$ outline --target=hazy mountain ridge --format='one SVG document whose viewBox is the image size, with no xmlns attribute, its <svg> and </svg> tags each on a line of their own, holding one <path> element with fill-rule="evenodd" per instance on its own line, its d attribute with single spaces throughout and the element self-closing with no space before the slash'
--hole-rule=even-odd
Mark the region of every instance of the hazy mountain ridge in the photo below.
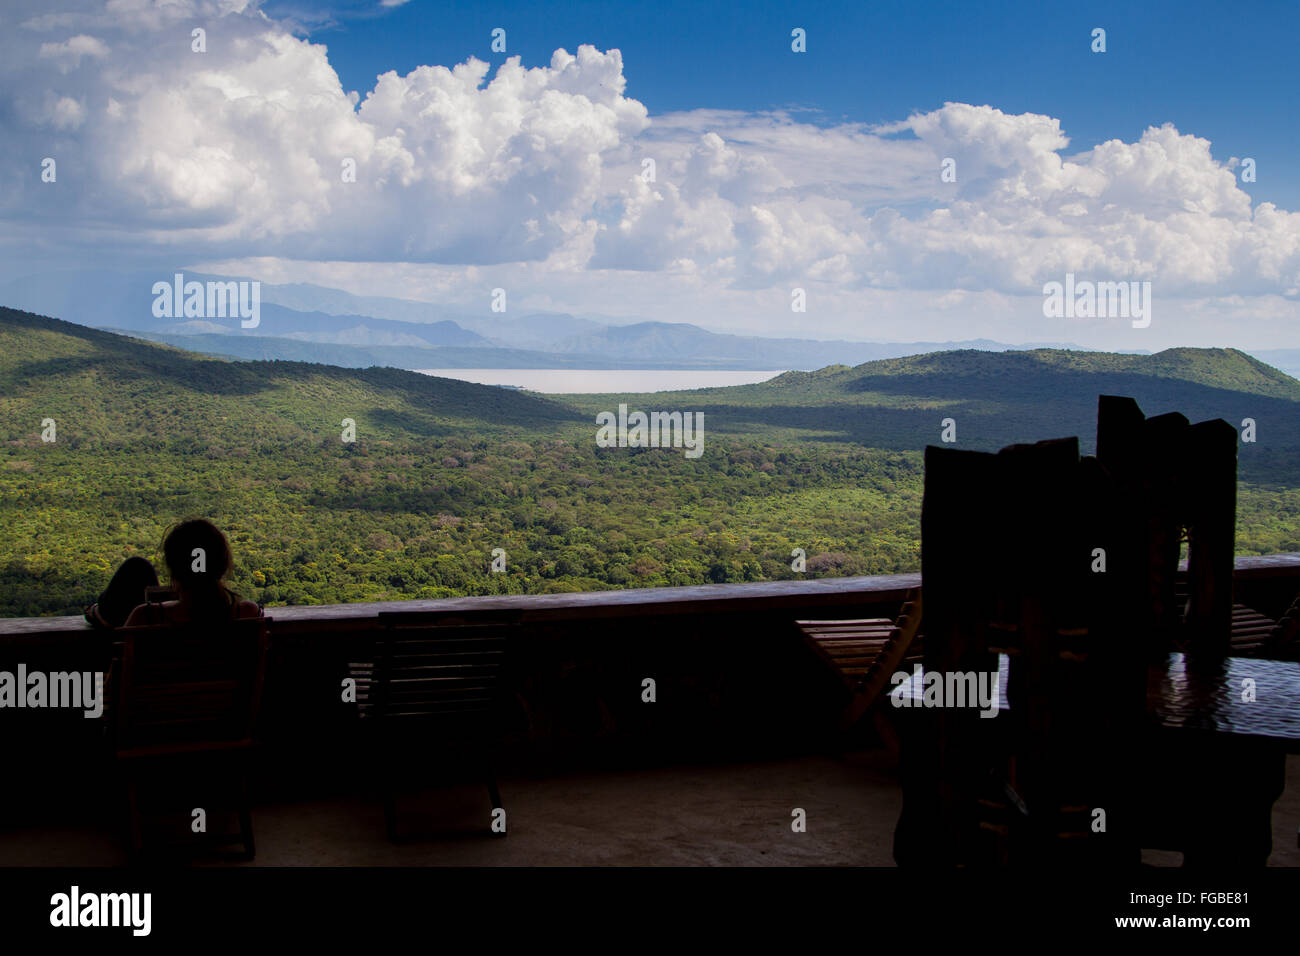
<svg viewBox="0 0 1300 956">
<path fill-rule="evenodd" d="M 347 368 L 365 368 L 377 365 L 411 370 L 496 368 L 503 369 L 679 369 L 681 364 L 675 361 L 663 362 L 635 359 L 620 362 L 596 355 L 546 353 L 534 350 L 480 346 L 467 347 L 445 346 L 435 348 L 345 345 L 266 336 L 223 334 L 178 335 L 146 331 L 108 329 L 123 335 L 167 344 L 180 349 L 221 357 L 245 360 L 281 360 L 322 363 Z"/>
<path fill-rule="evenodd" d="M 1078 348 L 1067 343 L 1008 344 L 992 341 L 882 343 L 751 336 L 714 332 L 693 324 L 584 317 L 552 312 L 467 314 L 428 303 L 385 297 L 366 297 L 311 284 L 261 285 L 261 322 L 255 329 L 242 329 L 239 318 L 161 319 L 152 315 L 152 283 L 173 278 L 153 273 L 67 272 L 25 277 L 0 286 L 0 303 L 38 314 L 55 314 L 83 324 L 141 333 L 184 348 L 238 357 L 322 361 L 354 368 L 383 363 L 406 368 L 622 368 L 811 369 L 958 348 L 1009 350 L 1040 347 Z M 360 352 L 352 358 L 328 349 L 316 353 L 283 343 L 296 340 L 368 350 L 376 347 L 484 349 L 482 353 L 451 353 L 436 357 L 398 352 Z M 186 281 L 238 281 L 237 277 L 184 273 Z M 278 339 L 255 348 L 235 344 L 236 337 Z"/>
</svg>

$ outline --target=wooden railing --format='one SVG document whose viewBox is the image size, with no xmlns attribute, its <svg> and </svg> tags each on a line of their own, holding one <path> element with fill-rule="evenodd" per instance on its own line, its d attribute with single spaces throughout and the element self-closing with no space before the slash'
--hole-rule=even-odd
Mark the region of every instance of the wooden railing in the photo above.
<svg viewBox="0 0 1300 956">
<path fill-rule="evenodd" d="M 418 610 L 464 617 L 507 615 L 520 624 L 510 649 L 507 740 L 521 761 L 724 758 L 796 752 L 825 746 L 844 704 L 843 689 L 801 644 L 794 620 L 814 618 L 895 617 L 907 590 L 922 582 L 913 574 L 542 595 L 471 597 L 437 600 L 271 608 L 271 645 L 263 713 L 264 784 L 291 788 L 327 782 L 354 757 L 356 710 L 340 693 L 350 663 L 365 659 L 381 611 Z M 31 770 L 26 779 L 53 785 L 93 764 L 104 741 L 101 726 L 78 715 L 8 711 L 0 714 L 7 725 L 10 755 Z M 79 617 L 0 619 L 0 670 L 12 670 L 21 661 L 30 670 L 103 670 L 111 656 L 112 632 L 95 632 Z M 1236 599 L 1276 619 L 1300 590 L 1300 553 L 1237 559 L 1235 579 Z M 645 701 L 645 680 L 655 681 L 655 703 Z"/>
<path fill-rule="evenodd" d="M 898 574 L 747 583 L 633 589 L 538 595 L 512 595 L 266 608 L 266 613 L 275 618 L 275 631 L 288 634 L 363 629 L 383 611 L 409 610 L 467 614 L 494 612 L 518 613 L 524 622 L 702 614 L 707 613 L 808 611 L 834 616 L 839 610 L 871 605 L 888 605 L 901 601 L 907 589 L 921 585 L 920 574 Z M 1240 597 L 1253 599 L 1256 594 L 1269 591 L 1271 582 L 1300 576 L 1300 552 L 1236 558 L 1235 579 Z M 31 636 L 38 639 L 59 634 L 84 634 L 92 630 L 80 616 L 48 616 L 32 618 L 0 618 L 0 642 Z"/>
<path fill-rule="evenodd" d="M 267 608 L 265 613 L 275 619 L 275 631 L 286 633 L 355 629 L 386 611 L 419 611 L 475 614 L 491 612 L 519 613 L 524 621 L 586 620 L 651 615 L 676 615 L 736 611 L 774 611 L 820 609 L 832 614 L 836 608 L 900 601 L 907 589 L 919 585 L 920 574 L 903 574 L 747 583 L 632 589 L 536 595 L 509 595 Z M 91 627 L 78 615 L 29 618 L 0 618 L 0 641 L 7 637 L 89 632 Z"/>
</svg>

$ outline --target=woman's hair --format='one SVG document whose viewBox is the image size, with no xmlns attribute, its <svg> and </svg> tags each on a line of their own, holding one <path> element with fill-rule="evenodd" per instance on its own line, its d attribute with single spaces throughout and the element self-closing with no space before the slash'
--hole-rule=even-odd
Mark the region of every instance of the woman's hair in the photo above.
<svg viewBox="0 0 1300 956">
<path fill-rule="evenodd" d="M 229 544 L 223 533 L 211 522 L 205 519 L 191 519 L 172 526 L 166 535 L 163 545 L 163 556 L 172 583 L 196 610 L 229 615 L 231 608 L 238 603 L 238 596 L 229 591 L 223 580 L 231 569 L 233 561 Z"/>
<path fill-rule="evenodd" d="M 136 606 L 147 603 L 147 589 L 158 585 L 158 577 L 152 564 L 143 557 L 136 556 L 126 559 L 114 574 L 109 584 L 99 597 L 97 604 L 99 625 L 114 628 L 122 626 Z"/>
</svg>

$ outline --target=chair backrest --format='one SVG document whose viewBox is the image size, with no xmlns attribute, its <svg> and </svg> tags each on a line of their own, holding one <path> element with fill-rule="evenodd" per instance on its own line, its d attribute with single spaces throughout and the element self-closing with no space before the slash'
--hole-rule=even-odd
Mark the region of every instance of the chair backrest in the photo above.
<svg viewBox="0 0 1300 956">
<path fill-rule="evenodd" d="M 423 734 L 433 725 L 446 734 L 484 732 L 489 730 L 498 705 L 509 636 L 516 626 L 495 619 L 471 622 L 418 612 L 380 613 L 381 634 L 375 641 L 373 679 L 362 716 L 394 726 L 417 724 Z"/>
<path fill-rule="evenodd" d="M 1185 521 L 1188 531 L 1188 572 L 1190 596 L 1184 621 L 1189 657 L 1218 658 L 1229 654 L 1232 624 L 1235 563 L 1235 530 L 1237 483 L 1237 432 L 1227 421 L 1216 419 L 1192 425 L 1188 430 L 1188 471 L 1184 504 Z"/>
<path fill-rule="evenodd" d="M 925 670 L 996 670 L 996 653 L 1008 651 L 1007 643 L 1019 627 L 1024 603 L 1030 600 L 1063 606 L 1086 578 L 1079 500 L 1082 481 L 1077 438 L 1065 438 L 1009 447 L 996 454 L 931 446 L 925 450 L 925 485 L 922 512 L 922 579 L 929 598 L 926 611 Z"/>
<path fill-rule="evenodd" d="M 899 671 L 912 648 L 922 622 L 922 590 L 914 587 L 907 592 L 898 617 L 875 658 L 871 662 L 862 678 L 860 693 L 869 701 L 874 701 L 889 685 L 894 674 Z"/>
<path fill-rule="evenodd" d="M 137 627 L 121 629 L 121 664 L 117 698 L 117 753 L 145 751 L 156 753 L 250 746 L 260 705 L 268 640 L 268 618 L 255 618 L 202 627 L 186 626 Z"/>
<path fill-rule="evenodd" d="M 1151 652 L 1160 654 L 1177 646 L 1198 659 L 1217 659 L 1229 653 L 1232 622 L 1236 495 L 1237 433 L 1229 423 L 1218 419 L 1192 425 L 1182 414 L 1172 413 L 1146 418 L 1133 398 L 1101 395 L 1098 408 L 1097 456 L 1130 510 L 1130 524 L 1137 536 L 1132 542 L 1144 557 L 1140 571 L 1144 593 L 1139 624 Z M 1183 608 L 1176 599 L 1180 540 L 1185 529 L 1188 548 L 1188 576 L 1190 599 Z"/>
<path fill-rule="evenodd" d="M 1178 642 L 1203 658 L 1223 657 L 1231 631 L 1236 432 L 1222 420 L 1193 425 L 1177 412 L 1147 419 L 1133 399 L 1104 396 L 1099 401 L 1097 459 L 1079 458 L 1076 439 L 1008 447 L 996 455 L 927 447 L 922 524 L 922 572 L 926 597 L 926 671 L 984 670 L 996 649 L 1010 656 L 1005 727 L 1014 790 L 1027 809 L 1027 841 L 1021 858 L 1056 857 L 1112 859 L 1132 851 L 1136 816 L 1124 786 L 1139 756 L 1134 748 L 1145 705 L 1147 659 Z M 974 712 L 941 710 L 936 719 L 938 743 L 933 786 L 946 796 L 938 802 L 939 849 L 968 839 L 968 808 L 983 768 L 966 756 L 983 748 L 991 729 Z M 1191 600 L 1184 612 L 1175 599 L 1181 531 L 1188 528 Z M 1058 838 L 1089 835 L 1087 808 L 1106 808 L 1113 838 L 1080 840 L 1068 852 Z"/>
<path fill-rule="evenodd" d="M 1111 497 L 1105 475 L 1094 460 L 1079 457 L 1077 438 L 1010 446 L 995 454 L 927 447 L 922 524 L 923 587 L 926 598 L 926 670 L 941 674 L 997 672 L 999 652 L 1009 657 L 1006 697 L 1010 710 L 986 721 L 975 708 L 941 708 L 933 715 L 935 743 L 926 774 L 912 792 L 928 787 L 940 796 L 923 805 L 935 819 L 926 852 L 956 862 L 983 859 L 980 807 L 986 800 L 989 775 L 1013 795 L 1027 821 L 1015 857 L 1026 860 L 1062 854 L 1059 838 L 1072 826 L 1075 805 L 1104 806 L 1123 817 L 1107 760 L 1119 760 L 1118 743 L 1140 714 L 1146 688 L 1143 656 L 1114 627 L 1116 599 L 1123 598 L 1116 575 L 1095 573 L 1097 548 L 1108 554 L 1110 571 L 1127 559 L 1113 531 L 1126 523 L 1110 513 Z"/>
</svg>

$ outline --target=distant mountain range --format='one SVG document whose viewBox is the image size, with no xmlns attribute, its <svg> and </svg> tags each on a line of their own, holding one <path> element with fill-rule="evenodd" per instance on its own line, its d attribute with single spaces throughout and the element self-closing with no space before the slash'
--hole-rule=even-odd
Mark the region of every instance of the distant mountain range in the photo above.
<svg viewBox="0 0 1300 956">
<path fill-rule="evenodd" d="M 118 331 L 197 352 L 247 359 L 280 359 L 356 367 L 383 365 L 409 369 L 446 368 L 519 368 L 805 370 L 956 349 L 998 351 L 1043 348 L 1080 349 L 1068 343 L 1007 344 L 985 339 L 950 342 L 881 343 L 758 337 L 718 333 L 690 324 L 553 313 L 470 315 L 423 302 L 383 297 L 366 297 L 311 284 L 262 285 L 259 326 L 244 330 L 238 318 L 172 319 L 153 316 L 153 283 L 172 279 L 155 272 L 66 272 L 29 276 L 0 285 L 0 305 Z M 186 281 L 231 281 L 231 277 L 186 272 Z"/>
</svg>

